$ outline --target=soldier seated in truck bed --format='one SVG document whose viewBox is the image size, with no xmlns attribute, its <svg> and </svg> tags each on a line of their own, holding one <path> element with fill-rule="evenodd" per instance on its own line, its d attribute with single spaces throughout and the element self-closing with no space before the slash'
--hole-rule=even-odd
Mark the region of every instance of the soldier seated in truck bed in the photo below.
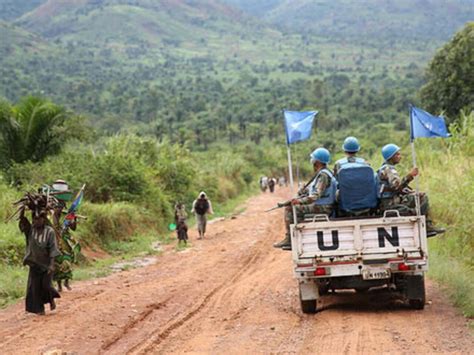
<svg viewBox="0 0 474 355">
<path fill-rule="evenodd" d="M 308 187 L 308 195 L 292 199 L 289 204 L 285 207 L 285 218 L 286 234 L 284 239 L 280 242 L 274 244 L 274 247 L 286 250 L 291 250 L 290 225 L 294 222 L 293 207 L 296 213 L 296 218 L 297 222 L 303 221 L 306 214 L 324 214 L 331 215 L 334 208 L 335 198 L 337 186 L 337 182 L 332 173 L 326 166 L 330 161 L 330 154 L 328 150 L 324 148 L 317 148 L 310 156 L 316 176 Z"/>
</svg>

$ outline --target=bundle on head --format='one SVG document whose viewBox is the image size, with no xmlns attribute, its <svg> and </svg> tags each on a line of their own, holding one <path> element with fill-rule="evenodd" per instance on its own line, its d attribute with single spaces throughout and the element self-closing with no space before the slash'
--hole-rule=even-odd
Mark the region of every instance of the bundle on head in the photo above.
<svg viewBox="0 0 474 355">
<path fill-rule="evenodd" d="M 42 214 L 46 214 L 51 211 L 52 212 L 60 203 L 58 199 L 51 195 L 39 192 L 37 193 L 32 193 L 28 192 L 19 200 L 12 205 L 17 206 L 17 210 L 12 217 L 18 213 L 23 212 L 27 210 L 31 211 L 33 218 L 40 216 Z"/>
</svg>

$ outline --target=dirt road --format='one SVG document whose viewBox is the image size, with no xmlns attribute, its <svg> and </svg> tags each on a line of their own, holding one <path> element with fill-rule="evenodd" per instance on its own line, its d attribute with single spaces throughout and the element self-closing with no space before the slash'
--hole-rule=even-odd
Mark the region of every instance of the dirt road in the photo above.
<svg viewBox="0 0 474 355">
<path fill-rule="evenodd" d="M 323 301 L 323 311 L 315 315 L 305 315 L 300 312 L 296 284 L 292 277 L 290 254 L 270 247 L 283 236 L 282 210 L 266 214 L 261 212 L 288 196 L 288 191 L 277 190 L 275 194 L 262 194 L 249 200 L 245 212 L 234 219 L 228 219 L 210 225 L 207 239 L 200 241 L 196 240 L 196 232 L 191 233 L 193 248 L 177 253 L 172 248 L 160 256 L 156 264 L 142 268 L 121 272 L 102 279 L 74 283 L 74 291 L 63 293 L 56 311 L 45 316 L 25 315 L 22 302 L 0 312 L 0 354 L 64 352 L 82 354 L 106 353 L 111 354 L 134 353 L 329 353 L 425 353 L 442 352 L 469 353 L 474 351 L 474 341 L 461 316 L 450 305 L 438 287 L 432 283 L 427 284 L 427 295 L 429 302 L 424 311 L 412 311 L 388 294 L 374 292 L 364 295 L 346 293 L 331 296 Z"/>
</svg>

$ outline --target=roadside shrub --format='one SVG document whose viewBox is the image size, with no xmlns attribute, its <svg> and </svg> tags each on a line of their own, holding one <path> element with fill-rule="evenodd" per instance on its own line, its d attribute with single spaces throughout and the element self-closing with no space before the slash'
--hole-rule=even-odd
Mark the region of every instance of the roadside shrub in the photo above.
<svg viewBox="0 0 474 355">
<path fill-rule="evenodd" d="M 114 202 L 116 203 L 97 204 L 85 203 L 80 213 L 86 215 L 88 220 L 80 224 L 75 233 L 76 237 L 86 244 L 91 245 L 98 245 L 107 250 L 107 244 L 113 241 L 125 241 L 137 232 L 149 232 L 150 229 L 155 230 L 162 226 L 162 219 L 145 208 L 126 202 Z"/>
</svg>

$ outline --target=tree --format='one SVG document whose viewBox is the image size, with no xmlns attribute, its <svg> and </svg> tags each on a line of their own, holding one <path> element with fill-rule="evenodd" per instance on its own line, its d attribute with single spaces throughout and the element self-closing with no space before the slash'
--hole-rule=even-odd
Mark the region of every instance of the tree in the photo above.
<svg viewBox="0 0 474 355">
<path fill-rule="evenodd" d="M 474 22 L 470 22 L 459 32 L 455 35 L 453 39 L 440 49 L 431 62 L 426 73 L 427 80 L 427 84 L 422 88 L 420 93 L 423 103 L 428 110 L 434 113 L 445 112 L 449 121 L 453 121 L 453 118 L 458 116 L 461 109 L 465 109 L 469 111 L 474 108 Z"/>
<path fill-rule="evenodd" d="M 62 129 L 68 116 L 65 109 L 46 100 L 34 97 L 27 97 L 20 101 L 18 105 L 12 106 L 6 101 L 0 101 L 0 151 L 1 155 L 0 162 L 3 168 L 8 168 L 13 162 L 22 163 L 29 160 L 33 162 L 41 161 L 47 156 L 53 154 L 58 153 L 63 144 L 66 139 Z"/>
</svg>

